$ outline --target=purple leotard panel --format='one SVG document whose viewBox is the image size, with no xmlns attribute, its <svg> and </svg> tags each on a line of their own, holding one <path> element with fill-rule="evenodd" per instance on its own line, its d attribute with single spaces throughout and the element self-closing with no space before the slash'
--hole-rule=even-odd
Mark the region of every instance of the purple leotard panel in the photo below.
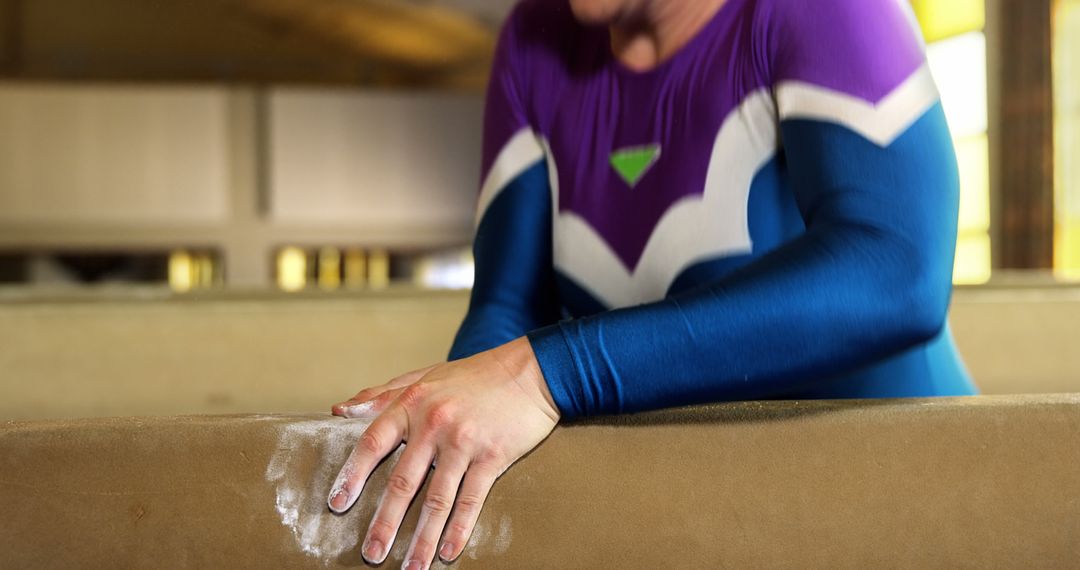
<svg viewBox="0 0 1080 570">
<path fill-rule="evenodd" d="M 507 26 L 495 66 L 512 72 L 494 75 L 500 97 L 489 97 L 489 115 L 504 119 L 488 121 L 484 157 L 485 173 L 509 137 L 526 126 L 548 141 L 558 172 L 558 211 L 578 214 L 603 238 L 629 272 L 634 271 L 659 219 L 678 201 L 703 192 L 714 140 L 722 125 L 750 94 L 783 81 L 807 82 L 875 103 L 907 79 L 924 61 L 917 35 L 911 33 L 906 11 L 898 4 L 891 9 L 882 9 L 882 3 L 859 0 L 729 0 L 691 42 L 653 71 L 638 73 L 625 68 L 612 55 L 607 28 L 587 28 L 575 21 L 565 0 L 527 0 L 518 6 Z M 608 164 L 613 151 L 650 145 L 660 147 L 659 159 L 632 189 Z M 872 60 L 878 72 L 866 76 L 867 60 Z"/>
</svg>

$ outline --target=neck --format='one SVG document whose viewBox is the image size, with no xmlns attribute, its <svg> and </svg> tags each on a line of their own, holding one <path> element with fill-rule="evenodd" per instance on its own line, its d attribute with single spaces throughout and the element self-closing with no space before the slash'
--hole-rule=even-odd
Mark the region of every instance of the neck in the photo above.
<svg viewBox="0 0 1080 570">
<path fill-rule="evenodd" d="M 656 67 L 671 57 L 705 27 L 727 0 L 643 0 L 635 9 L 627 13 L 610 25 L 611 47 L 616 58 L 628 68 L 638 71 L 646 71 Z"/>
</svg>

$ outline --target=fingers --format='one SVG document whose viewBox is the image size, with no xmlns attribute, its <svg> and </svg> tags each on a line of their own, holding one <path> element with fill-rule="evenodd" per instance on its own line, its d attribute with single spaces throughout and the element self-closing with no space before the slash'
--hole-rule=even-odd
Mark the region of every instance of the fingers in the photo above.
<svg viewBox="0 0 1080 570">
<path fill-rule="evenodd" d="M 433 365 L 421 369 L 412 371 L 397 377 L 384 384 L 368 388 L 360 391 L 350 399 L 334 404 L 331 409 L 332 414 L 349 418 L 375 417 L 380 413 L 392 402 L 394 398 L 375 400 L 380 396 L 392 391 L 398 390 L 414 383 L 438 365 Z"/>
<path fill-rule="evenodd" d="M 373 419 L 386 410 L 400 395 L 404 388 L 386 390 L 376 395 L 367 397 L 365 401 L 351 400 L 335 404 L 331 410 L 334 415 L 355 419 Z M 365 392 L 361 392 L 356 397 L 361 396 Z"/>
<path fill-rule="evenodd" d="M 474 462 L 470 467 L 461 485 L 452 515 L 445 531 L 443 541 L 438 552 L 439 558 L 446 562 L 451 562 L 459 557 L 467 544 L 488 494 L 501 471 L 486 463 Z"/>
<path fill-rule="evenodd" d="M 393 543 L 408 507 L 428 474 L 434 455 L 434 447 L 427 442 L 414 440 L 408 445 L 390 474 L 384 491 L 369 528 L 362 550 L 363 558 L 372 564 L 381 564 L 385 559 L 390 547 Z"/>
<path fill-rule="evenodd" d="M 427 569 L 435 557 L 440 537 L 451 512 L 458 489 L 469 463 L 465 456 L 451 454 L 443 457 L 433 474 L 431 482 L 425 495 L 417 527 L 406 555 L 403 567 L 408 570 L 415 568 L 422 570 Z"/>
<path fill-rule="evenodd" d="M 349 400 L 332 404 L 331 411 L 332 415 L 348 418 L 360 418 L 377 416 L 378 412 L 375 409 L 373 401 L 366 401 Z"/>
<path fill-rule="evenodd" d="M 369 476 L 380 461 L 399 446 L 407 433 L 407 417 L 402 409 L 393 409 L 380 416 L 365 430 L 336 479 L 328 498 L 328 506 L 334 512 L 341 513 L 349 509 L 359 496 Z"/>
</svg>

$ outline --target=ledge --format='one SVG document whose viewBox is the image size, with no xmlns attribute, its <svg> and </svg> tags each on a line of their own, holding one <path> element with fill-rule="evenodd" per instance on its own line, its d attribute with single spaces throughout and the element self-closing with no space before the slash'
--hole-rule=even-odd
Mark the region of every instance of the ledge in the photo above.
<svg viewBox="0 0 1080 570">
<path fill-rule="evenodd" d="M 470 545 L 456 568 L 653 568 L 680 565 L 715 567 L 978 567 L 1068 567 L 1080 558 L 1080 470 L 1076 466 L 1080 429 L 1080 395 L 913 400 L 740 403 L 610 419 L 561 427 L 540 447 L 505 474 L 495 486 Z M 361 567 L 358 542 L 374 510 L 375 495 L 366 494 L 346 516 L 330 515 L 324 503 L 333 475 L 366 423 L 321 416 L 196 416 L 0 423 L 0 510 L 7 518 L 0 531 L 4 565 L 15 567 Z M 419 503 L 414 503 L 386 567 L 397 567 L 415 522 Z M 389 461 L 376 472 L 368 492 L 382 490 Z"/>
</svg>

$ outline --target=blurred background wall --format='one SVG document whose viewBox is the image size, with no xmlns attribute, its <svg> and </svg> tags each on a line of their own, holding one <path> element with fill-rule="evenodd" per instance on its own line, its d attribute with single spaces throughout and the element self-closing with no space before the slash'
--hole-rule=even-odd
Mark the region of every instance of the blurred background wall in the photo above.
<svg viewBox="0 0 1080 570">
<path fill-rule="evenodd" d="M 9 403 L 0 417 L 306 409 L 442 357 L 464 308 L 473 273 L 469 247 L 478 181 L 482 96 L 499 26 L 514 2 L 506 0 L 0 0 L 0 392 Z M 991 392 L 1080 390 L 1080 365 L 1072 351 L 1080 331 L 1080 299 L 1073 284 L 1080 271 L 1080 0 L 912 0 L 944 102 L 961 166 L 962 194 L 953 321 L 959 343 L 977 379 Z"/>
<path fill-rule="evenodd" d="M 161 283 L 171 279 L 174 289 L 229 286 L 301 288 L 296 271 L 323 272 L 323 287 L 334 287 L 334 267 L 343 285 L 361 284 L 411 276 L 417 255 L 448 250 L 458 273 L 468 272 L 466 255 L 478 175 L 481 98 L 497 30 L 511 3 L 470 1 L 432 2 L 335 0 L 185 0 L 143 1 L 1 0 L 0 17 L 0 282 L 42 284 L 112 282 Z M 458 276 L 450 284 L 468 286 Z"/>
</svg>

